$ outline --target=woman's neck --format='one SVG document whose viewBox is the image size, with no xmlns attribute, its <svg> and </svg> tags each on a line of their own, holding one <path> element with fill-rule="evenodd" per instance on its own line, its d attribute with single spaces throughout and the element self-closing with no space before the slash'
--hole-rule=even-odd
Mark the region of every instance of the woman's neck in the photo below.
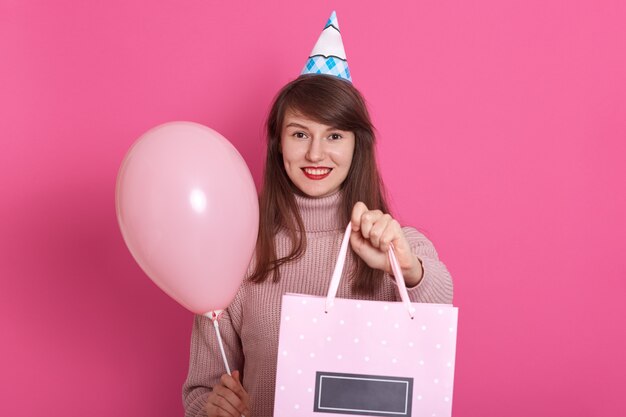
<svg viewBox="0 0 626 417">
<path fill-rule="evenodd" d="M 342 224 L 342 192 L 338 191 L 327 196 L 315 198 L 295 194 L 295 200 L 301 216 L 304 226 L 306 232 L 323 232 L 343 230 L 346 225 Z"/>
</svg>

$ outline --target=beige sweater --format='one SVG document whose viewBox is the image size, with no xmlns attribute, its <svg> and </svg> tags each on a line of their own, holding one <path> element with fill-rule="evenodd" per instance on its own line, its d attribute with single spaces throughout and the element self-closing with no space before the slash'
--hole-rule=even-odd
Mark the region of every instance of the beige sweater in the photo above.
<svg viewBox="0 0 626 417">
<path fill-rule="evenodd" d="M 281 282 L 273 283 L 271 278 L 260 284 L 244 281 L 234 300 L 225 312 L 219 322 L 227 356 L 231 369 L 241 371 L 244 387 L 250 395 L 252 416 L 257 417 L 271 417 L 273 412 L 281 303 L 282 295 L 286 293 L 300 293 L 321 296 L 326 294 L 346 224 L 339 224 L 338 214 L 341 192 L 317 199 L 296 197 L 306 231 L 307 249 L 303 257 L 281 267 Z M 183 398 L 186 416 L 205 416 L 204 406 L 211 388 L 225 371 L 211 319 L 196 315 L 192 332 L 189 372 L 183 387 Z M 435 249 L 429 240 L 413 228 L 404 226 L 403 230 L 414 252 L 421 261 L 424 269 L 423 280 L 416 286 L 407 290 L 413 302 L 439 303 L 452 303 L 453 287 L 451 278 L 444 264 L 439 261 Z M 386 275 L 382 284 L 375 296 L 358 298 L 382 300 L 399 300 L 397 288 L 390 276 Z M 340 298 L 357 298 L 350 289 L 351 281 L 345 278 L 354 265 L 354 253 L 349 251 L 342 281 L 337 294 Z M 277 233 L 276 246 L 279 257 L 285 255 L 292 249 L 287 234 Z"/>
</svg>

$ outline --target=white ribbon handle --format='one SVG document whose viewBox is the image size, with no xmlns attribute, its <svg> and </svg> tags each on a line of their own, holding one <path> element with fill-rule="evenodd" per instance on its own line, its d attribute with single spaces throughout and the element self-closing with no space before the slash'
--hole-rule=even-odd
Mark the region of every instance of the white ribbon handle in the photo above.
<svg viewBox="0 0 626 417">
<path fill-rule="evenodd" d="M 335 267 L 333 273 L 329 287 L 326 302 L 325 308 L 326 314 L 332 308 L 338 289 L 345 263 L 350 236 L 352 231 L 350 222 L 346 228 Z M 393 245 L 391 245 L 388 252 L 389 261 L 397 284 L 402 302 L 406 307 L 411 318 L 413 318 L 414 309 L 411 305 L 403 275 L 393 249 Z"/>
</svg>

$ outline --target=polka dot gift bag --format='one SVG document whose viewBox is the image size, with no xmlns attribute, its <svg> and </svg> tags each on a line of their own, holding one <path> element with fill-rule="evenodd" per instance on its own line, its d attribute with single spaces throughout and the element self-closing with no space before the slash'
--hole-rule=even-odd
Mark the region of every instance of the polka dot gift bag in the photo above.
<svg viewBox="0 0 626 417">
<path fill-rule="evenodd" d="M 326 298 L 299 294 L 285 294 L 282 301 L 274 416 L 281 417 L 333 415 L 451 417 L 458 309 L 449 304 L 410 303 L 401 272 L 391 248 L 389 256 L 402 301 L 398 302 L 359 300 L 335 298 L 345 261 L 351 229 L 348 225 Z"/>
</svg>

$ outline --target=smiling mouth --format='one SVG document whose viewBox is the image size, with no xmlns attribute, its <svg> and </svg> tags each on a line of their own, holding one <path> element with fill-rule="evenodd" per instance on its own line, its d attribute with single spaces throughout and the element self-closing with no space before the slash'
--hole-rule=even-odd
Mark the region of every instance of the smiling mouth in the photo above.
<svg viewBox="0 0 626 417">
<path fill-rule="evenodd" d="M 332 170 L 332 168 L 316 168 L 307 167 L 305 168 L 301 168 L 306 177 L 310 179 L 316 180 L 320 180 L 325 178 L 329 175 Z"/>
</svg>

